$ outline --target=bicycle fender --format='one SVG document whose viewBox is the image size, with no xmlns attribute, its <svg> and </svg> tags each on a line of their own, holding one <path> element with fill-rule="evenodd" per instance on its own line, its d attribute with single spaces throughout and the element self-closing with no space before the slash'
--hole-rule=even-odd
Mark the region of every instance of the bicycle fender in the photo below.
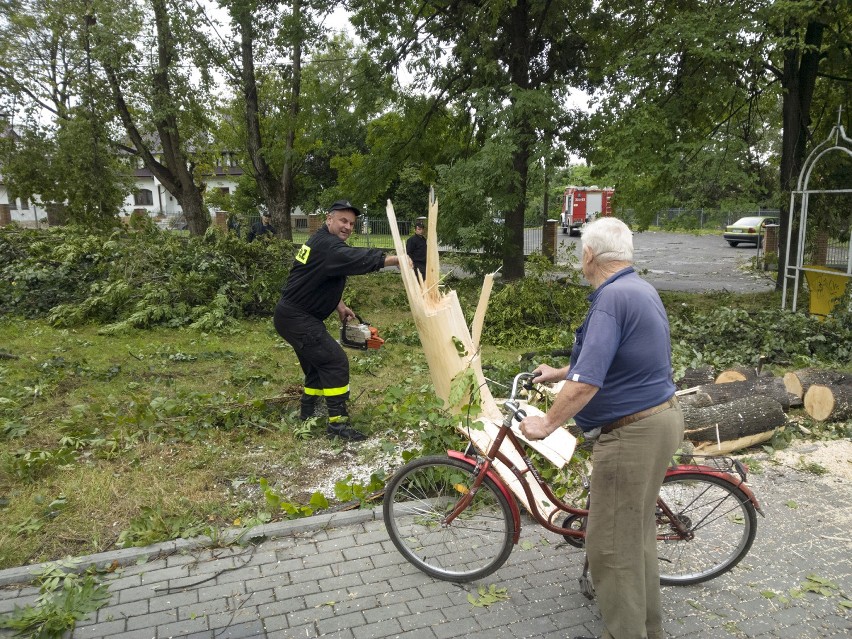
<svg viewBox="0 0 852 639">
<path fill-rule="evenodd" d="M 500 477 L 490 468 L 486 474 L 499 488 L 506 498 L 510 506 L 512 514 L 514 526 L 513 543 L 517 544 L 519 541 L 521 527 L 520 512 L 515 497 L 508 489 Z M 452 450 L 448 450 L 447 453 L 449 457 L 465 462 L 475 468 L 477 462 L 460 451 Z"/>
<path fill-rule="evenodd" d="M 757 511 L 761 516 L 765 517 L 763 512 L 754 493 L 746 483 L 730 474 L 707 466 L 699 465 L 681 465 L 667 468 L 666 477 L 688 474 L 701 474 L 714 476 L 738 488 L 746 495 Z"/>
</svg>

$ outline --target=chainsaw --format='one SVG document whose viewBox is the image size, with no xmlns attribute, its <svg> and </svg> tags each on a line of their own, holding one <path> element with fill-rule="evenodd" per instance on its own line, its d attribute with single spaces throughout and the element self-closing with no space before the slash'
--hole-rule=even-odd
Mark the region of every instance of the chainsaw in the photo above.
<svg viewBox="0 0 852 639">
<path fill-rule="evenodd" d="M 345 319 L 341 331 L 340 343 L 344 346 L 360 350 L 373 349 L 379 349 L 385 340 L 378 336 L 378 330 L 356 314 L 357 324 L 349 324 Z"/>
</svg>

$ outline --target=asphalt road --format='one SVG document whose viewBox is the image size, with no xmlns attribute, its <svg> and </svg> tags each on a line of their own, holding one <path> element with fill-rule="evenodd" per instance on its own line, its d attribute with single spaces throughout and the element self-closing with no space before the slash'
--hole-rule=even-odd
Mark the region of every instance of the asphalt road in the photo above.
<svg viewBox="0 0 852 639">
<path fill-rule="evenodd" d="M 756 248 L 749 245 L 731 247 L 718 235 L 698 235 L 649 231 L 634 234 L 634 260 L 637 271 L 659 290 L 692 292 L 713 291 L 725 291 L 741 293 L 772 291 L 775 287 L 773 273 L 759 273 L 749 268 L 757 254 Z M 576 255 L 579 264 L 580 248 L 580 239 L 560 234 L 558 241 L 558 261 L 563 264 L 568 263 L 570 254 Z"/>
</svg>

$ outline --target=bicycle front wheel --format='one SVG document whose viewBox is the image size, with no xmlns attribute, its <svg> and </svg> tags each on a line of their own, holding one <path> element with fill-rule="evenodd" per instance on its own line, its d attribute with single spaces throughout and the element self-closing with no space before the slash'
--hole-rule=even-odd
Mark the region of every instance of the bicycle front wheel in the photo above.
<svg viewBox="0 0 852 639">
<path fill-rule="evenodd" d="M 488 478 L 484 480 L 469 506 L 448 524 L 445 520 L 460 499 L 469 492 L 476 477 L 474 467 L 460 460 L 441 456 L 430 456 L 411 461 L 400 469 L 386 485 L 383 504 L 383 518 L 388 533 L 395 546 L 409 562 L 430 576 L 447 581 L 466 582 L 482 578 L 494 572 L 506 561 L 513 547 L 514 522 L 510 505 L 506 497 L 494 481 Z"/>
<path fill-rule="evenodd" d="M 732 569 L 748 552 L 755 538 L 757 522 L 755 508 L 744 492 L 729 482 L 714 476 L 695 473 L 666 477 L 660 491 L 660 498 L 689 533 L 690 539 L 683 539 L 677 532 L 670 517 L 657 505 L 657 544 L 660 563 L 660 581 L 662 585 L 692 585 L 712 579 Z"/>
</svg>

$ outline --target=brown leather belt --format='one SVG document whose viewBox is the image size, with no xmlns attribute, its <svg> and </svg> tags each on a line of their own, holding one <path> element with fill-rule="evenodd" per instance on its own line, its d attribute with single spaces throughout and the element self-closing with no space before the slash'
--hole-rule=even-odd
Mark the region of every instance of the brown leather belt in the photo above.
<svg viewBox="0 0 852 639">
<path fill-rule="evenodd" d="M 601 427 L 600 434 L 608 434 L 614 430 L 646 418 L 667 409 L 678 405 L 677 397 L 673 396 L 668 400 L 661 404 L 618 419 Z"/>
</svg>

